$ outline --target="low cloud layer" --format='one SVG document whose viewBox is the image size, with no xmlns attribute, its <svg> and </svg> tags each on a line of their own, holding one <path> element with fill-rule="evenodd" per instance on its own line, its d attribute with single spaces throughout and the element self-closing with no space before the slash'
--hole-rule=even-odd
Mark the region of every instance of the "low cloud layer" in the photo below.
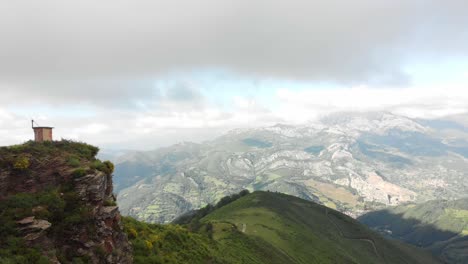
<svg viewBox="0 0 468 264">
<path fill-rule="evenodd" d="M 418 87 L 394 89 L 390 88 L 375 89 L 368 87 L 358 87 L 338 89 L 322 89 L 306 90 L 294 92 L 286 89 L 278 91 L 277 96 L 282 103 L 280 108 L 277 109 L 276 114 L 291 122 L 302 123 L 312 120 L 331 113 L 351 111 L 356 112 L 381 111 L 386 111 L 407 117 L 433 119 L 451 115 L 462 114 L 468 112 L 468 91 L 464 86 L 459 87 Z"/>
<path fill-rule="evenodd" d="M 377 89 L 366 87 L 328 89 L 309 89 L 297 90 L 285 88 L 272 91 L 271 105 L 263 105 L 261 96 L 233 97 L 228 108 L 212 103 L 199 89 L 180 86 L 185 88 L 174 88 L 171 93 L 161 92 L 159 104 L 147 105 L 141 109 L 114 109 L 98 108 L 86 115 L 62 114 L 70 109 L 64 106 L 43 111 L 34 116 L 40 125 L 55 125 L 55 138 L 60 139 L 61 137 L 84 141 L 109 148 L 151 149 L 184 141 L 201 141 L 211 139 L 229 130 L 237 128 L 251 128 L 272 125 L 279 123 L 300 124 L 310 122 L 331 113 L 347 111 L 386 111 L 405 116 L 417 118 L 439 118 L 468 112 L 468 94 L 465 89 L 455 87 L 449 88 L 441 87 L 425 88 Z M 21 112 L 0 108 L 0 145 L 14 144 L 30 139 L 33 135 L 29 125 L 29 116 Z"/>
</svg>

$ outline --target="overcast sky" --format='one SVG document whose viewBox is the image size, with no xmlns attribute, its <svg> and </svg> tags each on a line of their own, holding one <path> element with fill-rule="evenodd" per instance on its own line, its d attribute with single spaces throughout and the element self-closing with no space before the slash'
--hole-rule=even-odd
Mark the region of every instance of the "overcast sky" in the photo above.
<svg viewBox="0 0 468 264">
<path fill-rule="evenodd" d="M 41 125 L 55 126 L 55 137 L 78 139 L 109 148 L 153 148 L 187 140 L 198 141 L 210 138 L 232 128 L 271 125 L 277 123 L 303 123 L 335 111 L 388 111 L 412 117 L 431 118 L 468 112 L 468 1 L 392 0 L 328 1 L 222 0 L 121 1 L 117 0 L 43 1 L 0 0 L 0 145 L 19 143 L 33 137 L 29 121 L 32 117 Z"/>
</svg>

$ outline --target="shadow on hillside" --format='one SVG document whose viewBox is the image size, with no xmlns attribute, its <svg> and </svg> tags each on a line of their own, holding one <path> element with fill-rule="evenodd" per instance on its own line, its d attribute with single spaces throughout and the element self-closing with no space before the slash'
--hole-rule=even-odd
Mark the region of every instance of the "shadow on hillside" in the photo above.
<svg viewBox="0 0 468 264">
<path fill-rule="evenodd" d="M 402 214 L 395 214 L 386 210 L 381 211 L 371 212 L 358 218 L 358 221 L 378 231 L 386 236 L 390 236 L 421 247 L 427 247 L 437 242 L 445 241 L 457 236 L 458 234 L 452 231 L 442 230 L 435 226 L 430 224 L 426 224 L 416 219 L 410 218 L 404 218 Z"/>
<path fill-rule="evenodd" d="M 365 214 L 357 219 L 360 222 L 377 231 L 386 237 L 396 239 L 431 251 L 432 253 L 448 263 L 468 263 L 468 243 L 466 243 L 468 236 L 462 237 L 458 233 L 447 230 L 443 230 L 431 224 L 422 223 L 420 220 L 412 218 L 404 218 L 402 214 L 396 214 L 386 210 L 382 210 Z M 467 252 L 466 254 L 462 252 Z"/>
</svg>

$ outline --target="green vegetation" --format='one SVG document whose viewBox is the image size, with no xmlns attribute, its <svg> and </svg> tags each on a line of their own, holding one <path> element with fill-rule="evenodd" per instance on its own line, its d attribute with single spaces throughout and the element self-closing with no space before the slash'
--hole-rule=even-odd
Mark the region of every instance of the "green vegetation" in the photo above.
<svg viewBox="0 0 468 264">
<path fill-rule="evenodd" d="M 317 126 L 295 126 L 283 125 L 261 128 L 236 130 L 200 144 L 184 143 L 150 151 L 128 152 L 119 159 L 114 180 L 122 212 L 143 221 L 164 223 L 174 219 L 193 205 L 202 206 L 208 203 L 213 203 L 233 190 L 241 189 L 278 191 L 327 205 L 347 214 L 356 216 L 366 212 L 385 208 L 390 203 L 441 198 L 459 199 L 468 193 L 467 161 L 449 146 L 440 145 L 441 141 L 458 148 L 467 144 L 455 135 L 453 139 L 449 141 L 429 131 L 415 133 L 410 127 L 419 127 L 419 120 L 406 119 L 386 113 L 374 113 L 370 115 L 352 114 L 320 120 Z M 431 152 L 432 147 L 442 149 Z M 182 191 L 184 196 L 176 197 Z M 435 139 L 439 144 L 433 144 Z"/>
<path fill-rule="evenodd" d="M 190 232 L 186 229 L 177 225 L 168 225 L 148 224 L 129 218 L 123 218 L 125 229 L 133 246 L 134 254 L 134 262 L 143 264 L 160 263 L 219 263 L 214 255 L 216 255 L 214 243 L 208 237 Z"/>
<path fill-rule="evenodd" d="M 86 174 L 86 170 L 83 168 L 77 168 L 79 169 L 75 169 L 72 173 L 72 176 L 75 178 L 79 178 L 85 176 Z"/>
<path fill-rule="evenodd" d="M 61 248 L 61 244 L 66 244 L 71 236 L 76 235 L 78 231 L 86 230 L 86 234 L 92 237 L 96 233 L 91 206 L 85 204 L 75 191 L 73 179 L 82 177 L 89 173 L 101 171 L 110 176 L 113 170 L 113 164 L 107 161 L 102 162 L 95 158 L 99 148 L 87 144 L 65 140 L 60 141 L 46 142 L 41 143 L 29 141 L 24 144 L 7 147 L 0 147 L 0 171 L 8 176 L 5 180 L 7 189 L 0 194 L 0 263 L 48 263 L 47 258 L 44 254 L 56 255 L 61 263 L 88 263 L 87 259 L 79 255 L 74 248 Z M 55 243 L 49 247 L 52 252 L 41 252 L 45 248 L 40 249 L 32 246 L 23 238 L 25 234 L 36 235 L 35 230 L 21 231 L 18 221 L 28 217 L 34 217 L 34 221 L 44 224 L 44 234 L 49 240 Z M 115 200 L 104 201 L 104 205 L 115 205 Z M 18 192 L 18 190 L 26 190 L 29 192 Z M 46 226 L 50 223 L 50 227 Z"/>
<path fill-rule="evenodd" d="M 52 225 L 47 231 L 49 235 L 58 241 L 66 240 L 69 236 L 73 234 L 73 228 L 78 224 L 86 224 L 90 219 L 90 209 L 85 206 L 80 204 L 77 194 L 67 188 L 57 188 L 33 194 L 29 193 L 20 193 L 12 196 L 0 203 L 0 237 L 0 263 L 48 263 L 46 258 L 41 256 L 39 249 L 27 246 L 18 229 L 17 221 L 30 216 L 50 222 Z M 77 258 L 72 255 L 65 259 Z"/>
<path fill-rule="evenodd" d="M 101 161 L 97 159 L 98 160 L 93 161 L 91 165 L 90 166 L 91 169 L 96 170 L 103 172 L 108 175 L 112 174 L 114 170 L 114 166 L 110 161 L 106 161 L 102 162 Z"/>
<path fill-rule="evenodd" d="M 176 222 L 183 225 L 172 224 L 168 225 L 150 224 L 142 223 L 130 218 L 124 218 L 125 230 L 134 245 L 135 263 L 439 263 L 428 254 L 404 244 L 394 243 L 386 240 L 349 217 L 338 212 L 320 205 L 284 194 L 265 192 L 256 192 L 249 194 L 246 190 L 240 194 L 226 197 L 214 206 L 208 206 L 179 218 Z"/>
<path fill-rule="evenodd" d="M 194 230 L 198 230 L 201 224 L 199 220 L 206 216 L 215 210 L 220 208 L 235 201 L 244 196 L 250 193 L 248 190 L 244 190 L 236 194 L 234 194 L 221 198 L 219 202 L 214 206 L 209 204 L 201 209 L 193 211 L 181 216 L 173 221 L 174 224 L 181 224 L 188 225 L 189 229 Z"/>
<path fill-rule="evenodd" d="M 53 141 L 39 142 L 29 141 L 23 144 L 6 147 L 0 147 L 0 165 L 3 169 L 11 171 L 19 175 L 27 173 L 32 173 L 38 170 L 37 165 L 47 161 L 47 157 L 53 157 L 58 163 L 55 165 L 62 165 L 68 168 L 76 168 L 71 172 L 72 176 L 77 178 L 96 171 L 100 171 L 110 176 L 114 170 L 114 165 L 109 161 L 102 162 L 94 157 L 99 152 L 99 148 L 84 143 L 67 140 L 60 141 Z"/>
<path fill-rule="evenodd" d="M 115 168 L 113 163 L 109 161 L 104 161 L 103 163 L 104 167 L 103 165 L 103 169 L 102 171 L 107 174 L 109 175 L 113 173 L 114 172 L 114 168 Z"/>
<path fill-rule="evenodd" d="M 103 205 L 106 206 L 117 206 L 117 203 L 112 199 L 104 201 Z"/>
<path fill-rule="evenodd" d="M 79 167 L 81 163 L 79 159 L 76 155 L 70 155 L 67 159 L 67 165 L 69 165 L 69 166 L 74 168 Z"/>
<path fill-rule="evenodd" d="M 35 155 L 41 154 L 42 155 L 50 154 L 65 153 L 64 152 L 76 155 L 77 158 L 90 160 L 94 158 L 98 152 L 99 148 L 85 143 L 68 140 L 62 140 L 60 141 L 49 141 L 41 142 L 29 141 L 23 144 L 0 148 L 0 155 L 22 155 L 26 154 Z"/>
<path fill-rule="evenodd" d="M 27 170 L 29 168 L 30 164 L 29 158 L 25 156 L 20 156 L 14 161 L 13 168 L 17 170 Z"/>
<path fill-rule="evenodd" d="M 436 254 L 449 263 L 468 263 L 468 235 L 468 199 L 461 199 L 454 201 L 431 201 L 420 204 L 407 204 L 384 210 L 377 211 L 369 213 L 359 218 L 361 222 L 377 230 L 394 238 L 419 246 L 429 249 Z"/>
<path fill-rule="evenodd" d="M 427 256 L 422 255 L 415 257 L 402 253 L 398 248 L 367 229 L 352 219 L 338 212 L 320 205 L 287 195 L 275 193 L 261 192 L 256 192 L 213 212 L 202 220 L 209 221 L 227 221 L 243 229 L 247 235 L 259 238 L 268 242 L 280 252 L 284 252 L 291 258 L 293 263 L 347 263 L 351 262 L 362 263 L 379 263 L 383 262 L 394 263 L 403 263 L 407 261 L 414 263 L 431 263 L 430 257 L 423 261 Z M 379 252 L 377 256 L 368 242 L 345 238 L 349 232 L 353 238 L 365 238 L 373 241 Z M 338 224 L 342 232 L 336 229 Z M 415 256 L 421 252 L 414 251 Z"/>
<path fill-rule="evenodd" d="M 406 245 L 389 242 L 352 219 L 336 211 L 314 203 L 291 196 L 275 193 L 242 191 L 241 193 L 222 198 L 215 206 L 209 205 L 180 219 L 180 225 L 173 224 L 167 225 L 147 224 L 128 218 L 124 219 L 125 230 L 133 244 L 135 263 L 322 263 L 438 263 L 430 256 Z M 56 247 L 52 248 L 60 263 L 87 263 L 89 259 L 79 257 L 75 248 L 58 246 L 66 243 L 79 230 L 86 230 L 85 234 L 92 236 L 96 235 L 96 226 L 93 220 L 92 208 L 85 205 L 74 190 L 74 180 L 50 186 L 45 183 L 37 193 L 7 193 L 0 204 L 0 263 L 47 263 L 39 249 L 27 245 L 16 222 L 30 215 L 53 224 L 45 230 L 47 237 L 52 239 Z M 94 156 L 98 149 L 85 144 L 68 141 L 39 143 L 31 142 L 22 145 L 5 148 L 0 148 L 0 165 L 12 175 L 8 180 L 15 180 L 19 185 L 23 180 L 22 176 L 26 175 L 33 180 L 40 177 L 56 180 L 76 178 L 98 171 L 110 175 L 114 169 L 112 163 L 99 161 Z M 105 249 L 97 245 L 91 249 L 98 256 L 106 257 Z M 15 164 L 23 157 L 27 157 L 29 165 L 25 166 L 25 162 L 15 168 Z M 104 202 L 106 206 L 116 205 L 112 199 Z M 463 216 L 464 212 L 449 212 L 456 217 Z M 54 169 L 50 171 L 51 163 Z"/>
</svg>

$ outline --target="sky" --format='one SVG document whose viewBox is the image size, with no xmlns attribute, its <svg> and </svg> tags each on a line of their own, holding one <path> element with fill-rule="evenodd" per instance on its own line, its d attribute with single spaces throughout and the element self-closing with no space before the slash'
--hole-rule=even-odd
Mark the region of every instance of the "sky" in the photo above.
<svg viewBox="0 0 468 264">
<path fill-rule="evenodd" d="M 66 1 L 0 0 L 0 145 L 18 144 L 32 138 L 31 119 L 44 126 L 54 126 L 55 139 L 64 138 L 85 141 L 105 148 L 124 149 L 151 149 L 184 141 L 200 141 L 212 138 L 231 129 L 273 125 L 277 123 L 301 124 L 310 122 L 330 113 L 348 111 L 387 111 L 414 118 L 436 118 L 468 112 L 468 1 L 395 0 L 391 1 L 373 0 L 340 1 L 290 0 L 197 0 L 148 1 L 136 0 Z"/>
</svg>

